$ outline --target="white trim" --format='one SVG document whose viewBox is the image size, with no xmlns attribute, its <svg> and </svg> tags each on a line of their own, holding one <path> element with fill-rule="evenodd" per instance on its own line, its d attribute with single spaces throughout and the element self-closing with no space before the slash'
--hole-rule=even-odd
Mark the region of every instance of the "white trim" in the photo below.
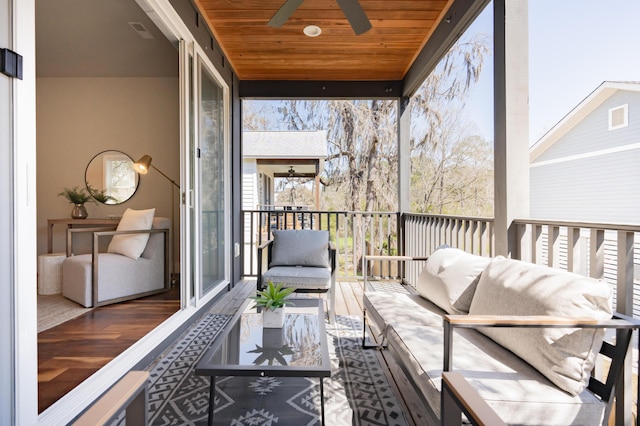
<svg viewBox="0 0 640 426">
<path fill-rule="evenodd" d="M 608 130 L 612 131 L 617 129 L 624 128 L 628 126 L 628 104 L 624 104 L 617 107 L 611 108 L 608 111 Z M 623 119 L 622 123 L 614 126 L 613 121 L 614 112 L 619 111 L 617 110 L 622 110 L 623 114 Z"/>
<path fill-rule="evenodd" d="M 38 415 L 37 386 L 37 300 L 36 290 L 37 264 L 36 171 L 36 145 L 35 124 L 36 120 L 35 19 L 35 0 L 9 0 L 9 16 L 12 21 L 12 45 L 6 46 L 23 56 L 23 80 L 12 79 L 13 101 L 13 137 L 11 142 L 14 150 L 13 163 L 14 168 L 13 189 L 14 228 L 12 237 L 14 244 L 14 278 L 12 283 L 15 297 L 15 327 L 14 331 L 15 343 L 15 375 L 12 379 L 15 387 L 15 424 L 35 424 Z"/>
<path fill-rule="evenodd" d="M 612 154 L 622 152 L 640 149 L 640 143 L 636 143 L 617 147 L 594 151 L 589 152 L 550 160 L 542 161 L 530 164 L 530 168 L 532 168 L 549 165 L 579 160 L 589 158 Z"/>
</svg>

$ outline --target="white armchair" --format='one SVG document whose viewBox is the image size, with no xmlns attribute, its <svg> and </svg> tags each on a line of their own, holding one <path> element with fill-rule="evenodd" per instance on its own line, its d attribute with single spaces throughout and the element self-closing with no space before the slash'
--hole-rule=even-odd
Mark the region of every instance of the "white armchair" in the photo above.
<svg viewBox="0 0 640 426">
<path fill-rule="evenodd" d="M 106 231 L 102 228 L 68 229 L 67 257 L 63 264 L 63 281 L 62 290 L 64 296 L 86 307 L 95 307 L 149 295 L 169 290 L 171 285 L 169 276 L 170 254 L 170 237 L 171 219 L 162 217 L 154 217 L 151 229 L 145 230 L 118 231 L 114 230 Z M 117 235 L 145 234 L 150 234 L 144 250 L 138 259 L 115 253 L 99 253 L 99 240 L 103 237 L 111 237 Z M 74 255 L 72 247 L 73 233 L 91 232 L 93 236 L 92 254 Z"/>
</svg>

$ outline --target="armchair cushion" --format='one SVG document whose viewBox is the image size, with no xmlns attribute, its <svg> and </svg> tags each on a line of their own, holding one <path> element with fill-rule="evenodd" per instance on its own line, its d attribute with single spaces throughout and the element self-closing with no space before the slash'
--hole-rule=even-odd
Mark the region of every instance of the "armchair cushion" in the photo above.
<svg viewBox="0 0 640 426">
<path fill-rule="evenodd" d="M 611 318 L 611 288 L 606 284 L 594 279 L 571 273 L 498 256 L 493 259 L 481 276 L 469 312 L 473 315 L 540 315 L 590 318 L 594 320 L 606 320 Z M 557 386 L 572 395 L 577 395 L 586 388 L 595 360 L 604 338 L 604 330 L 591 328 L 578 329 L 554 328 L 481 328 L 480 331 L 530 364 Z"/>
<path fill-rule="evenodd" d="M 124 235 L 117 235 L 112 238 L 107 250 L 110 253 L 120 254 L 136 260 L 141 256 L 147 244 L 149 237 L 148 233 Z M 117 227 L 117 231 L 146 230 L 151 229 L 156 208 L 144 210 L 135 210 L 128 208 L 124 213 Z"/>
<path fill-rule="evenodd" d="M 316 230 L 277 230 L 273 232 L 273 243 L 270 267 L 277 266 L 297 266 L 320 267 L 330 267 L 328 247 L 329 245 L 329 232 Z"/>
</svg>

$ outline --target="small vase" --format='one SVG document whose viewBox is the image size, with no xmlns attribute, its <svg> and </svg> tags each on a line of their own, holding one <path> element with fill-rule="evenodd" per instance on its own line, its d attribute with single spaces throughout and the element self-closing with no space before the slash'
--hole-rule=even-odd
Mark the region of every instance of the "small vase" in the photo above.
<svg viewBox="0 0 640 426">
<path fill-rule="evenodd" d="M 88 213 L 85 206 L 82 204 L 75 204 L 73 208 L 71 213 L 71 217 L 74 219 L 85 219 L 88 217 Z"/>
<path fill-rule="evenodd" d="M 284 308 L 278 308 L 274 310 L 267 309 L 263 311 L 263 328 L 282 328 L 284 324 Z"/>
</svg>

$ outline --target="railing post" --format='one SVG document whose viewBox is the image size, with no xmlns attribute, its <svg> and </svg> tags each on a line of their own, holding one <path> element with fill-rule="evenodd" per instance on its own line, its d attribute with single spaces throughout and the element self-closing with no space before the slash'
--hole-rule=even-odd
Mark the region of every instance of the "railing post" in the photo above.
<svg viewBox="0 0 640 426">
<path fill-rule="evenodd" d="M 582 249 L 581 240 L 581 229 L 574 227 L 568 227 L 567 232 L 567 270 L 570 272 L 574 272 L 582 274 L 585 274 L 586 270 L 584 251 Z"/>
<path fill-rule="evenodd" d="M 548 228 L 548 257 L 547 262 L 548 266 L 555 268 L 559 268 L 560 250 L 560 236 L 559 227 L 550 225 Z"/>
</svg>

